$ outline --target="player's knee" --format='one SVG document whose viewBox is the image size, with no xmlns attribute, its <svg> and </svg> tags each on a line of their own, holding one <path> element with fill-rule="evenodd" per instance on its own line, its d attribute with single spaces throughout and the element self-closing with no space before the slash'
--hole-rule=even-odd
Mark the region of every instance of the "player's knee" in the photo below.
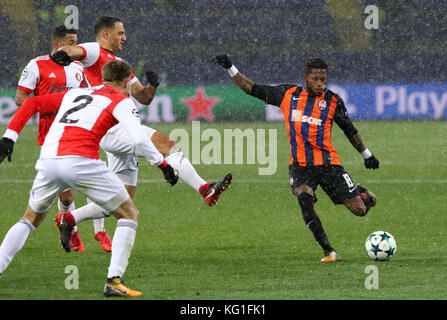
<svg viewBox="0 0 447 320">
<path fill-rule="evenodd" d="M 68 196 L 64 197 L 61 196 L 60 198 L 60 202 L 63 206 L 68 207 L 72 204 L 73 200 L 74 200 L 73 197 Z"/>
<path fill-rule="evenodd" d="M 358 201 L 351 201 L 346 203 L 347 208 L 354 214 L 358 216 L 365 216 L 367 213 L 367 209 L 364 203 L 360 198 Z"/>
<path fill-rule="evenodd" d="M 301 192 L 296 195 L 299 203 L 300 207 L 307 207 L 305 208 L 311 207 L 313 206 L 314 198 L 313 196 L 306 192 Z"/>
<path fill-rule="evenodd" d="M 23 218 L 27 222 L 35 228 L 37 228 L 42 222 L 46 216 L 47 211 L 38 213 L 39 212 L 34 211 L 30 206 L 28 206 L 24 215 Z"/>
</svg>

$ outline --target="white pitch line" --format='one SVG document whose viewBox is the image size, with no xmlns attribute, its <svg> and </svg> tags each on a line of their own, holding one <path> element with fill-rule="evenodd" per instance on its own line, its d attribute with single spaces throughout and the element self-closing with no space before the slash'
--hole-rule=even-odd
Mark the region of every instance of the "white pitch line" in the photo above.
<svg viewBox="0 0 447 320">
<path fill-rule="evenodd" d="M 447 184 L 447 180 L 443 179 L 437 180 L 430 179 L 426 180 L 422 179 L 417 179 L 413 180 L 409 179 L 384 179 L 382 180 L 378 179 L 373 180 L 363 180 L 359 183 L 370 184 L 423 184 L 427 183 L 436 184 Z M 277 184 L 288 184 L 290 180 L 286 179 L 273 179 L 263 178 L 255 179 L 257 178 L 249 179 L 239 179 L 235 178 L 233 183 L 247 183 L 270 184 L 272 183 Z M 34 180 L 20 179 L 7 179 L 3 180 L 0 180 L 0 184 L 5 184 L 9 183 L 14 184 L 24 184 L 33 183 Z M 143 179 L 138 181 L 138 183 L 143 184 L 153 184 L 164 183 L 166 180 L 158 179 Z"/>
</svg>

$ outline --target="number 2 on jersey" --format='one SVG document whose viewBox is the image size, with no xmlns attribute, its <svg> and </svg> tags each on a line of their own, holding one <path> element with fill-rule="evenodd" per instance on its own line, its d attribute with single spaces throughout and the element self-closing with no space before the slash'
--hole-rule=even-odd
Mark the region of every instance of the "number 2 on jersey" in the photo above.
<svg viewBox="0 0 447 320">
<path fill-rule="evenodd" d="M 76 102 L 85 101 L 73 107 L 66 111 L 62 117 L 61 116 L 60 122 L 63 123 L 71 124 L 76 123 L 80 120 L 78 119 L 68 119 L 68 116 L 73 113 L 78 111 L 84 108 L 92 102 L 93 98 L 92 96 L 88 95 L 83 95 L 76 97 L 73 101 L 73 103 L 78 103 Z"/>
</svg>

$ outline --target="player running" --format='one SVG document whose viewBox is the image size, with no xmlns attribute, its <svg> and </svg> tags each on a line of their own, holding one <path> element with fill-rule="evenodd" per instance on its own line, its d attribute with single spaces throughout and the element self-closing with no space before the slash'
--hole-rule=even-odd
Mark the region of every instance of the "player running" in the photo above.
<svg viewBox="0 0 447 320">
<path fill-rule="evenodd" d="M 365 167 L 369 169 L 379 169 L 379 162 L 371 152 L 365 147 L 361 137 L 348 116 L 343 100 L 336 94 L 326 88 L 327 74 L 327 64 L 322 59 L 316 58 L 309 59 L 306 63 L 303 78 L 305 84 L 304 88 L 293 84 L 286 84 L 275 86 L 257 84 L 240 73 L 232 63 L 227 55 L 218 55 L 213 58 L 213 62 L 218 64 L 227 70 L 236 85 L 249 94 L 264 101 L 269 104 L 280 107 L 283 113 L 289 141 L 291 155 L 289 166 L 290 185 L 293 193 L 297 198 L 302 211 L 304 222 L 324 251 L 325 256 L 320 261 L 325 262 L 334 262 L 340 260 L 340 256 L 330 244 L 321 222 L 314 208 L 314 204 L 317 200 L 314 192 L 319 184 L 335 204 L 343 204 L 353 213 L 358 216 L 364 216 L 376 203 L 376 196 L 370 191 L 360 185 L 356 186 L 351 178 L 342 166 L 336 151 L 331 143 L 331 132 L 333 121 L 337 123 L 356 150 L 362 154 Z"/>
<path fill-rule="evenodd" d="M 138 223 L 139 213 L 123 184 L 99 157 L 99 142 L 110 128 L 119 123 L 134 140 L 136 146 L 151 165 L 161 168 L 168 182 L 175 184 L 177 178 L 173 169 L 145 136 L 139 118 L 135 116 L 136 107 L 128 96 L 130 85 L 131 68 L 125 61 L 111 61 L 104 66 L 104 84 L 96 87 L 72 89 L 59 93 L 29 98 L 14 115 L 0 143 L 0 163 L 7 156 L 10 160 L 14 144 L 27 121 L 37 112 L 58 112 L 42 146 L 40 157 L 36 164 L 37 174 L 30 193 L 29 205 L 22 219 L 9 230 L 0 247 L 0 274 L 4 272 L 12 260 L 23 246 L 30 233 L 40 225 L 60 192 L 68 187 L 80 192 L 96 203 L 110 212 L 118 221 L 112 243 L 111 259 L 104 291 L 104 296 L 140 296 L 141 292 L 132 290 L 124 286 L 121 281 L 127 266 L 134 242 Z M 58 221 L 63 247 L 69 251 L 71 231 L 75 225 L 67 213 L 62 215 Z"/>
<path fill-rule="evenodd" d="M 75 29 L 68 29 L 63 25 L 54 28 L 52 37 L 53 45 L 51 55 L 40 56 L 31 60 L 23 71 L 18 84 L 15 101 L 17 105 L 21 106 L 25 100 L 32 93 L 36 96 L 61 92 L 69 88 L 85 87 L 84 67 L 78 62 L 73 62 L 67 65 L 63 65 L 54 61 L 51 57 L 58 49 L 64 46 L 71 46 L 77 44 L 77 34 Z M 101 245 L 104 250 L 110 252 L 111 250 L 111 241 L 104 227 L 104 219 L 97 219 L 93 221 L 94 227 L 94 237 Z M 56 113 L 45 113 L 41 112 L 39 116 L 38 144 L 42 145 L 50 127 L 55 117 Z M 58 200 L 58 208 L 60 212 L 74 211 L 75 209 L 73 190 L 69 189 L 61 193 Z M 73 230 L 72 242 L 72 246 L 75 251 L 84 252 L 84 246 L 80 238 L 77 228 Z"/>
<path fill-rule="evenodd" d="M 121 52 L 126 38 L 124 26 L 120 19 L 113 17 L 102 16 L 95 22 L 94 31 L 96 38 L 96 42 L 86 43 L 76 46 L 64 47 L 52 56 L 61 63 L 69 64 L 72 60 L 78 60 L 84 65 L 87 81 L 91 85 L 96 85 L 102 82 L 102 76 L 100 71 L 103 65 L 109 61 L 119 59 L 115 54 Z M 216 204 L 222 192 L 228 188 L 232 180 L 232 175 L 228 174 L 218 182 L 208 183 L 199 175 L 174 141 L 170 140 L 168 135 L 143 125 L 147 139 L 151 140 L 158 150 L 175 170 L 180 178 L 199 193 L 209 206 Z M 107 153 L 108 164 L 124 183 L 132 198 L 135 193 L 138 175 L 138 162 L 132 147 L 132 140 L 118 124 L 108 132 L 101 142 L 101 146 Z M 149 70 L 146 74 L 149 83 L 145 88 L 133 73 L 131 80 L 131 94 L 139 102 L 146 105 L 151 103 L 159 83 L 158 76 Z M 82 210 L 95 210 L 98 217 L 106 215 L 102 210 L 93 204 L 78 209 L 73 213 L 83 215 Z"/>
</svg>

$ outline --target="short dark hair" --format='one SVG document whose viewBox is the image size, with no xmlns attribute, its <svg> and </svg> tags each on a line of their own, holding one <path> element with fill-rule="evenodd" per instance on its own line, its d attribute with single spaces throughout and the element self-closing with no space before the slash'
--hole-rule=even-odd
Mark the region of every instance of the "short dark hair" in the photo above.
<svg viewBox="0 0 447 320">
<path fill-rule="evenodd" d="M 309 59 L 308 59 L 305 65 L 305 69 L 303 73 L 308 74 L 312 72 L 312 69 L 323 69 L 327 70 L 328 66 L 326 62 L 323 59 L 319 58 L 311 58 Z"/>
<path fill-rule="evenodd" d="M 65 37 L 67 33 L 68 34 L 77 34 L 77 33 L 76 29 L 68 29 L 64 26 L 66 25 L 60 25 L 53 29 L 53 36 L 52 34 L 53 40 L 61 39 Z"/>
<path fill-rule="evenodd" d="M 103 81 L 112 82 L 118 82 L 123 81 L 131 76 L 132 70 L 129 64 L 126 62 L 122 60 L 112 60 L 110 61 L 104 65 L 102 69 Z"/>
<path fill-rule="evenodd" d="M 100 16 L 96 21 L 94 25 L 94 31 L 95 35 L 98 35 L 103 29 L 108 28 L 114 28 L 116 22 L 122 22 L 119 18 L 115 17 L 105 16 Z"/>
</svg>

